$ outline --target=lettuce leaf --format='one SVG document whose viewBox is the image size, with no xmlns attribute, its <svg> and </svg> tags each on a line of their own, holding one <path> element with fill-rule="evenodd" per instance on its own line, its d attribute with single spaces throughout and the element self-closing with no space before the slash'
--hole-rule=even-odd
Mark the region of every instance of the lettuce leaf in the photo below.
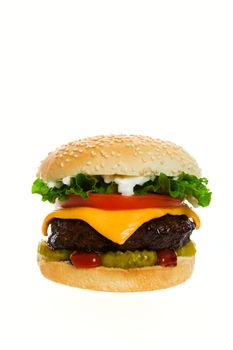
<svg viewBox="0 0 233 350">
<path fill-rule="evenodd" d="M 69 194 L 75 194 L 80 195 L 84 198 L 87 198 L 90 192 L 101 193 L 117 193 L 117 185 L 113 183 L 106 184 L 101 176 L 91 176 L 83 174 L 79 174 L 72 178 L 69 186 L 62 183 L 62 182 L 58 183 L 58 187 L 54 187 L 50 188 L 43 180 L 38 178 L 34 182 L 32 186 L 32 193 L 36 193 L 41 195 L 43 201 L 48 201 L 54 203 L 57 197 L 61 201 L 66 199 Z"/>
<path fill-rule="evenodd" d="M 174 198 L 186 199 L 192 201 L 194 198 L 198 205 L 205 207 L 209 205 L 212 193 L 207 189 L 208 180 L 205 178 L 197 178 L 196 176 L 182 173 L 177 177 L 170 177 L 162 173 L 153 180 L 150 180 L 142 185 L 136 185 L 134 188 L 134 194 L 139 196 L 148 193 L 152 193 L 167 194 Z M 101 176 L 91 176 L 83 174 L 79 174 L 71 178 L 70 186 L 64 184 L 60 181 L 57 187 L 50 188 L 42 179 L 36 179 L 32 186 L 32 193 L 36 193 L 41 195 L 43 201 L 47 201 L 54 203 L 57 197 L 61 201 L 66 199 L 70 193 L 80 195 L 84 198 L 87 198 L 90 192 L 99 193 L 117 193 L 118 187 L 114 182 L 109 183 L 105 183 Z"/>
<path fill-rule="evenodd" d="M 192 201 L 192 197 L 196 199 L 199 206 L 205 207 L 210 204 L 212 194 L 207 187 L 208 181 L 206 178 L 199 178 L 193 175 L 187 174 L 183 172 L 177 177 L 169 177 L 162 173 L 156 177 L 154 181 L 147 181 L 143 186 L 136 185 L 134 189 L 134 193 L 138 195 L 142 195 L 151 192 L 163 194 L 167 194 L 174 198 L 187 199 Z"/>
</svg>

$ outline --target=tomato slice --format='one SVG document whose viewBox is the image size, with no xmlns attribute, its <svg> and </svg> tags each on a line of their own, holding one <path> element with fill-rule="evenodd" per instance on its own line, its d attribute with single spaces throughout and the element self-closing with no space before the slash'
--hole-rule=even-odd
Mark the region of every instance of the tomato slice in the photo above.
<svg viewBox="0 0 233 350">
<path fill-rule="evenodd" d="M 182 199 L 175 199 L 167 195 L 153 194 L 148 194 L 141 196 L 134 195 L 132 196 L 127 196 L 119 194 L 103 194 L 91 193 L 88 198 L 85 199 L 79 195 L 69 195 L 68 199 L 61 202 L 59 201 L 56 202 L 56 207 L 58 208 L 83 207 L 90 207 L 108 210 L 121 210 L 140 209 L 158 207 L 176 207 L 182 204 Z"/>
<path fill-rule="evenodd" d="M 101 264 L 102 264 L 100 255 L 96 253 L 75 252 L 74 252 L 70 257 L 72 264 L 77 268 L 91 268 L 101 266 Z"/>
</svg>

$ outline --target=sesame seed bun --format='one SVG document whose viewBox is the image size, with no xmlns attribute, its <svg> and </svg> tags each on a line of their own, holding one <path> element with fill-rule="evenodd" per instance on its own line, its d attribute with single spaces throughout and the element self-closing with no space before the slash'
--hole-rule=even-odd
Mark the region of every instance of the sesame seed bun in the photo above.
<svg viewBox="0 0 233 350">
<path fill-rule="evenodd" d="M 156 266 L 140 268 L 134 268 L 128 269 L 99 267 L 93 268 L 75 268 L 72 264 L 64 262 L 46 261 L 40 256 L 38 256 L 38 263 L 41 271 L 44 276 L 49 279 L 56 282 L 74 287 L 99 291 L 116 292 L 134 292 L 155 290 L 168 288 L 182 283 L 190 277 L 194 267 L 195 257 L 178 257 L 176 267 L 168 267 Z"/>
<path fill-rule="evenodd" d="M 74 176 L 79 173 L 83 173 L 91 175 L 113 175 L 136 176 L 158 175 L 162 172 L 169 176 L 178 176 L 182 171 L 193 175 L 200 176 L 200 170 L 195 159 L 179 146 L 170 142 L 144 136 L 128 135 L 110 135 L 106 136 L 97 136 L 71 142 L 49 153 L 47 157 L 41 164 L 36 175 L 46 181 L 55 181 L 63 178 L 67 176 Z"/>
</svg>

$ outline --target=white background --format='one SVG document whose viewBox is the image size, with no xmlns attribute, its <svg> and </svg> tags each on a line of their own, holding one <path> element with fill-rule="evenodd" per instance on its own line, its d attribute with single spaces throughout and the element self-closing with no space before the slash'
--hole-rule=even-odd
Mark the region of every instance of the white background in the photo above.
<svg viewBox="0 0 233 350">
<path fill-rule="evenodd" d="M 219 347 L 232 350 L 232 265 L 233 247 L 232 212 L 232 141 L 233 47 L 232 1 L 110 1 L 4 1 L 0 2 L 0 84 L 1 152 L 1 288 L 1 349 L 143 349 L 190 349 Z M 30 193 L 37 167 L 47 153 L 60 145 L 77 138 L 104 133 L 133 133 L 168 139 L 185 147 L 198 161 L 213 193 L 213 201 L 209 208 L 197 210 L 202 219 L 202 229 L 192 235 L 198 249 L 195 271 L 191 279 L 184 284 L 167 290 L 155 292 L 116 294 L 79 290 L 53 283 L 41 277 L 36 262 L 36 246 L 41 237 L 41 224 L 44 216 L 52 209 L 52 205 L 42 202 L 39 197 Z"/>
</svg>

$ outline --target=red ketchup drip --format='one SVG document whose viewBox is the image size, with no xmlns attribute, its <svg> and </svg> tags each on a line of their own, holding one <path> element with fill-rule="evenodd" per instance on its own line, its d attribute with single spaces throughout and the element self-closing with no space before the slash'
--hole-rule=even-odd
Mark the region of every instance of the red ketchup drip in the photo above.
<svg viewBox="0 0 233 350">
<path fill-rule="evenodd" d="M 158 260 L 158 264 L 161 266 L 166 266 L 164 267 L 173 266 L 177 266 L 177 256 L 174 250 L 172 249 L 165 249 L 157 251 Z"/>
<path fill-rule="evenodd" d="M 101 260 L 100 255 L 99 255 L 96 253 L 74 252 L 70 257 L 72 264 L 77 268 L 90 268 L 97 267 L 101 265 Z"/>
</svg>

